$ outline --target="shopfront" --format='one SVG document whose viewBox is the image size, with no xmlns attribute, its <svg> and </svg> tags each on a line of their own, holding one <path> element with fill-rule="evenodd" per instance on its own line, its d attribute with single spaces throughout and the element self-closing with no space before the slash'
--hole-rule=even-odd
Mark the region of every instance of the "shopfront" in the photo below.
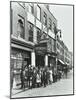
<svg viewBox="0 0 76 100">
<path fill-rule="evenodd" d="M 64 66 L 64 62 L 62 60 L 58 59 L 57 64 L 57 70 L 58 70 L 62 71 Z"/>
<path fill-rule="evenodd" d="M 46 48 L 46 44 L 38 44 L 40 45 L 36 45 L 35 48 L 35 52 L 36 58 L 35 56 L 36 60 L 35 58 L 36 64 L 36 66 L 40 67 L 38 66 L 43 67 L 45 66 L 45 58 Z"/>
<path fill-rule="evenodd" d="M 46 66 L 50 67 L 50 64 L 53 69 L 56 65 L 56 53 L 54 52 L 52 52 L 52 48 L 51 44 L 50 44 L 48 39 L 46 40 L 42 40 L 41 43 L 40 43 L 37 45 L 35 47 L 36 61 L 36 65 L 39 66 L 39 65 L 42 66 Z"/>
<path fill-rule="evenodd" d="M 20 49 L 12 48 L 11 51 L 11 60 L 10 58 L 11 62 L 10 65 L 11 63 L 11 69 L 13 69 L 14 77 L 13 76 L 14 81 L 16 84 L 15 88 L 16 87 L 20 87 L 21 81 L 20 75 L 22 67 L 25 67 L 27 64 L 27 67 L 30 63 L 31 65 L 31 52 L 22 50 Z"/>
<path fill-rule="evenodd" d="M 56 57 L 50 55 L 49 57 L 48 55 L 48 65 L 53 71 L 56 66 Z"/>
</svg>

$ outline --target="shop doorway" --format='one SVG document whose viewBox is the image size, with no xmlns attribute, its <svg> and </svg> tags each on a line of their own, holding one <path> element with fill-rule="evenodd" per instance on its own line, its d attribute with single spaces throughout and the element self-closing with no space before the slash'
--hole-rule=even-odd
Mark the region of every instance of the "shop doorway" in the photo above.
<svg viewBox="0 0 76 100">
<path fill-rule="evenodd" d="M 40 67 L 38 66 L 43 67 L 44 67 L 45 63 L 44 60 L 44 56 L 42 55 L 36 55 L 36 66 Z"/>
<path fill-rule="evenodd" d="M 56 67 L 56 62 L 54 57 L 49 56 L 48 59 L 48 66 L 51 67 L 52 70 L 54 70 L 55 65 Z"/>
</svg>

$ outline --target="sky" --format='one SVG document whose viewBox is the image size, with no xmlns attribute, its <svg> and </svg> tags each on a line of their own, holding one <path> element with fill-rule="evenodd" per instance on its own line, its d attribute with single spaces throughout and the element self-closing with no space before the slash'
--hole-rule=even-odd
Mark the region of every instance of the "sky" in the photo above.
<svg viewBox="0 0 76 100">
<path fill-rule="evenodd" d="M 68 48 L 69 50 L 73 52 L 73 6 L 59 5 L 50 5 L 50 10 L 53 15 L 54 15 L 57 20 L 58 29 L 61 29 L 62 35 L 62 39 Z"/>
</svg>

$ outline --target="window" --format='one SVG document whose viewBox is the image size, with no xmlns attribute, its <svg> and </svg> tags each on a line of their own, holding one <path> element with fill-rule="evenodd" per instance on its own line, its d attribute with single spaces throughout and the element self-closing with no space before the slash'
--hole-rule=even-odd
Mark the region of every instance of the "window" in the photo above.
<svg viewBox="0 0 76 100">
<path fill-rule="evenodd" d="M 42 37 L 41 35 L 41 39 L 46 39 L 47 36 L 46 33 L 43 32 Z"/>
<path fill-rule="evenodd" d="M 55 50 L 55 41 L 56 40 L 52 39 L 52 52 L 56 51 Z"/>
<path fill-rule="evenodd" d="M 38 28 L 37 30 L 37 41 L 38 43 L 41 39 L 41 32 Z"/>
<path fill-rule="evenodd" d="M 53 30 L 52 29 L 52 21 L 49 17 L 49 29 Z"/>
<path fill-rule="evenodd" d="M 50 53 L 52 50 L 52 38 L 49 37 L 49 41 L 47 47 L 47 49 Z"/>
<path fill-rule="evenodd" d="M 29 12 L 33 14 L 34 14 L 34 9 L 33 4 L 29 4 Z"/>
<path fill-rule="evenodd" d="M 18 22 L 17 33 L 18 37 L 24 38 L 24 18 L 22 16 L 18 15 Z"/>
<path fill-rule="evenodd" d="M 37 4 L 37 17 L 40 21 L 41 19 L 41 9 Z"/>
<path fill-rule="evenodd" d="M 57 31 L 55 23 L 53 23 L 53 32 L 56 33 Z"/>
<path fill-rule="evenodd" d="M 58 43 L 57 44 L 57 49 L 60 49 L 60 47 Z"/>
<path fill-rule="evenodd" d="M 44 25 L 47 25 L 47 16 L 45 12 L 44 11 L 43 19 Z"/>
<path fill-rule="evenodd" d="M 29 39 L 28 40 L 32 42 L 33 42 L 33 25 L 30 23 L 28 23 L 29 35 Z"/>
</svg>

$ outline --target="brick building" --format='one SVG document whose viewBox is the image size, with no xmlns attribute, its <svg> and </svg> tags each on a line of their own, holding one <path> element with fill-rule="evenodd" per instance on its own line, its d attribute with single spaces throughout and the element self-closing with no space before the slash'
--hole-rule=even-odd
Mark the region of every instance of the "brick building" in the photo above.
<svg viewBox="0 0 76 100">
<path fill-rule="evenodd" d="M 66 60 L 67 56 L 66 52 L 69 52 L 65 49 L 64 44 L 60 39 L 56 39 L 55 28 L 57 29 L 57 20 L 50 11 L 49 8 L 50 7 L 46 4 L 33 3 L 15 2 L 11 2 L 11 6 L 10 10 L 11 16 L 11 68 L 12 66 L 16 74 L 15 77 L 16 83 L 19 83 L 20 81 L 20 71 L 22 67 L 23 66 L 31 64 L 31 65 L 36 67 L 37 66 L 42 66 L 40 67 L 48 66 L 52 65 L 52 69 L 56 68 L 56 57 L 58 61 L 59 62 L 61 62 L 57 64 L 61 64 L 63 65 Z"/>
</svg>

